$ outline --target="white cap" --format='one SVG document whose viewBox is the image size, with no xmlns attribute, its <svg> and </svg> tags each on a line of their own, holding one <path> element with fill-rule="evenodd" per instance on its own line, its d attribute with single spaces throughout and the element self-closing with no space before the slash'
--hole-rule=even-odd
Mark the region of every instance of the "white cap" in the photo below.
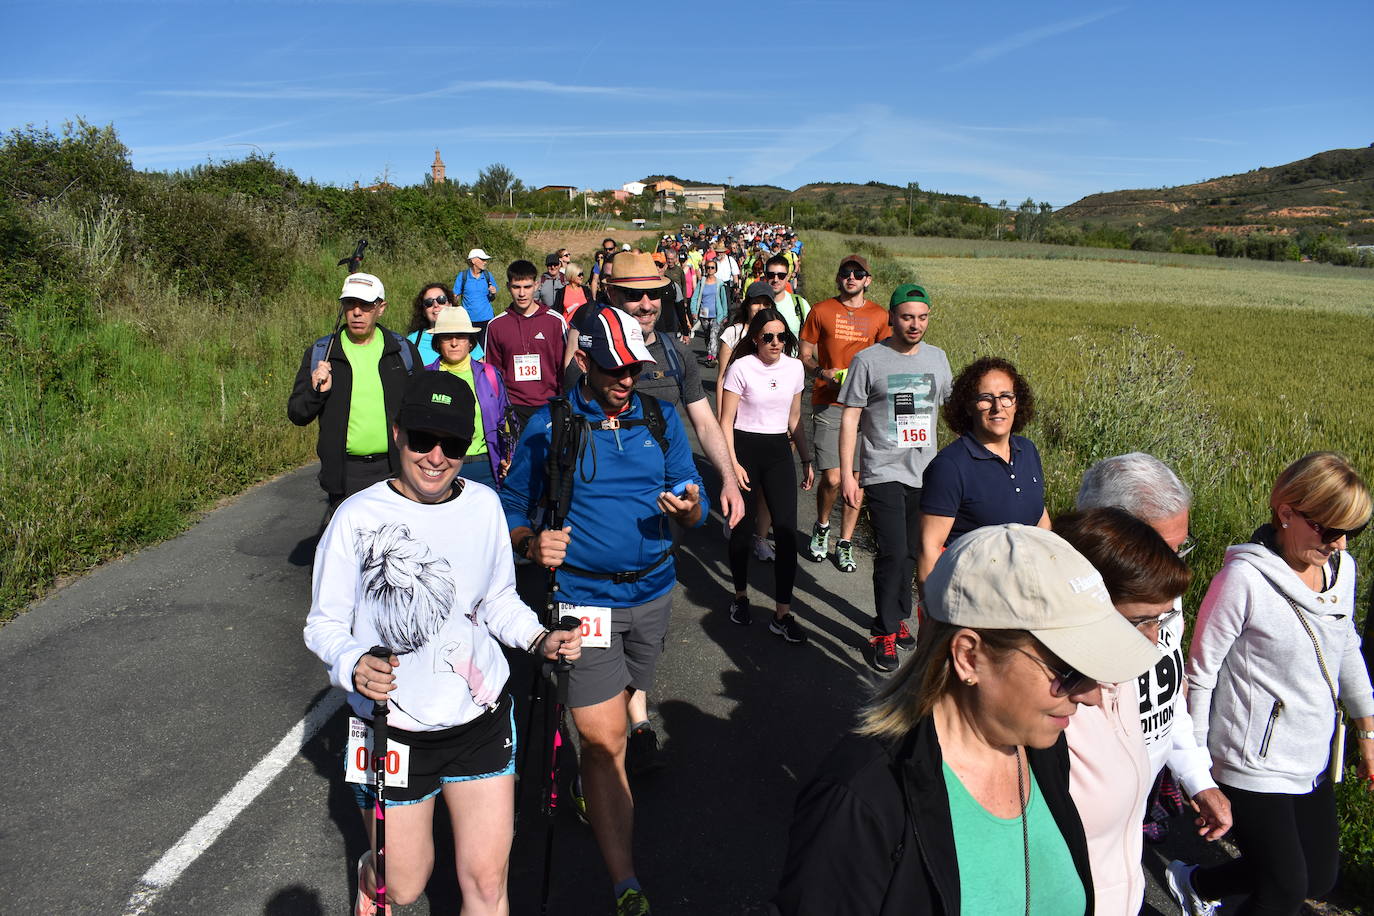
<svg viewBox="0 0 1374 916">
<path fill-rule="evenodd" d="M 470 261 L 475 258 L 486 260 L 490 260 L 490 256 L 482 249 L 478 248 L 473 248 L 469 253 L 467 259 Z"/>
<path fill-rule="evenodd" d="M 381 280 L 374 275 L 363 273 L 355 273 L 348 276 L 345 281 L 339 299 L 357 299 L 367 302 L 374 302 L 384 299 L 384 288 Z"/>
<path fill-rule="evenodd" d="M 1159 662 L 1159 650 L 1114 608 L 1101 574 L 1065 540 L 1048 530 L 1016 524 L 982 527 L 957 539 L 938 559 L 925 585 L 925 607 L 932 618 L 962 627 L 1027 630 L 1068 665 L 1101 683 L 1121 683 L 1135 677 Z"/>
<path fill-rule="evenodd" d="M 622 243 L 622 251 L 630 251 L 631 247 L 629 243 Z"/>
</svg>

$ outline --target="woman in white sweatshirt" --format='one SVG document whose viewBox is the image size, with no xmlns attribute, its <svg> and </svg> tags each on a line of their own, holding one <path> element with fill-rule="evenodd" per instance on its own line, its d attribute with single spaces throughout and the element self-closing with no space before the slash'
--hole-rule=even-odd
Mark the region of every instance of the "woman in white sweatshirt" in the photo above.
<svg viewBox="0 0 1374 916">
<path fill-rule="evenodd" d="M 1248 894 L 1239 914 L 1296 914 L 1307 897 L 1321 897 L 1335 884 L 1339 866 L 1334 790 L 1326 775 L 1338 700 L 1353 719 L 1360 780 L 1374 790 L 1374 696 L 1355 630 L 1355 564 L 1345 547 L 1371 519 L 1370 491 L 1346 458 L 1333 453 L 1311 453 L 1282 471 L 1270 496 L 1271 521 L 1257 530 L 1249 543 L 1231 547 L 1200 608 L 1188 662 L 1189 706 L 1199 742 L 1210 748 L 1214 777 L 1232 804 L 1233 836 L 1243 855 L 1239 859 L 1207 869 L 1170 863 L 1167 883 L 1187 912 L 1210 915 L 1222 897 Z"/>
</svg>

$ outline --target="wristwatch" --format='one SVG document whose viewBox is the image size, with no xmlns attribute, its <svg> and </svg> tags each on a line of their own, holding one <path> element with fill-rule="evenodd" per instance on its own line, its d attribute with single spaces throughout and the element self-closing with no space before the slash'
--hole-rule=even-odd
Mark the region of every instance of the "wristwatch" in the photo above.
<svg viewBox="0 0 1374 916">
<path fill-rule="evenodd" d="M 1351 733 L 1358 739 L 1367 740 L 1374 740 L 1374 730 L 1351 729 Z"/>
<path fill-rule="evenodd" d="M 528 533 L 517 543 L 517 552 L 519 556 L 528 558 L 530 546 L 534 538 L 534 533 Z"/>
</svg>

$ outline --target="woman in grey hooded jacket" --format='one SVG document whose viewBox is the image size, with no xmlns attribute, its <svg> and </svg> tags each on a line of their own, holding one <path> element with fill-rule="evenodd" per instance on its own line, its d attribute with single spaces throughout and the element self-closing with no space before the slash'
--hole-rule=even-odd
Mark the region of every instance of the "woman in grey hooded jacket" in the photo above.
<svg viewBox="0 0 1374 916">
<path fill-rule="evenodd" d="M 1232 804 L 1234 837 L 1243 857 L 1216 867 L 1195 870 L 1175 861 L 1169 866 L 1168 883 L 1188 913 L 1211 914 L 1222 897 L 1248 893 L 1240 914 L 1297 914 L 1305 898 L 1322 896 L 1334 886 L 1339 866 L 1334 790 L 1326 774 L 1339 703 L 1353 717 L 1360 781 L 1374 790 L 1374 695 L 1355 629 L 1355 564 L 1345 548 L 1369 521 L 1372 506 L 1368 489 L 1346 457 L 1329 453 L 1311 453 L 1282 471 L 1270 496 L 1271 522 L 1258 529 L 1250 542 L 1231 547 L 1200 608 L 1188 662 L 1189 707 L 1198 741 L 1211 752 L 1214 777 Z"/>
</svg>

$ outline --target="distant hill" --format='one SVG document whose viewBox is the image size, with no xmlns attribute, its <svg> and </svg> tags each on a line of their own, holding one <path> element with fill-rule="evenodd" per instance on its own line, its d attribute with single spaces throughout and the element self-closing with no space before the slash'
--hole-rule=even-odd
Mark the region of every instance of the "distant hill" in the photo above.
<svg viewBox="0 0 1374 916">
<path fill-rule="evenodd" d="M 833 203 L 877 210 L 894 206 L 906 207 L 906 187 L 873 181 L 862 184 L 847 182 L 813 182 L 792 190 L 773 185 L 729 185 L 731 196 L 746 197 L 755 201 L 760 209 L 771 207 L 779 203 L 792 204 L 805 201 L 817 204 Z M 918 190 L 914 202 L 918 206 L 923 202 L 930 206 L 942 203 L 977 205 L 982 202 L 978 197 Z M 671 175 L 652 175 L 642 179 L 646 184 L 665 179 L 677 182 L 687 188 L 706 186 L 722 186 L 724 182 L 705 182 L 685 179 Z"/>
<path fill-rule="evenodd" d="M 1295 162 L 1172 188 L 1116 191 L 1091 195 L 1055 212 L 1055 220 L 1079 227 L 1089 224 L 1115 227 L 1248 234 L 1254 232 L 1295 233 L 1303 229 L 1337 232 L 1357 241 L 1374 240 L 1374 144 L 1367 148 L 1330 150 Z"/>
</svg>

